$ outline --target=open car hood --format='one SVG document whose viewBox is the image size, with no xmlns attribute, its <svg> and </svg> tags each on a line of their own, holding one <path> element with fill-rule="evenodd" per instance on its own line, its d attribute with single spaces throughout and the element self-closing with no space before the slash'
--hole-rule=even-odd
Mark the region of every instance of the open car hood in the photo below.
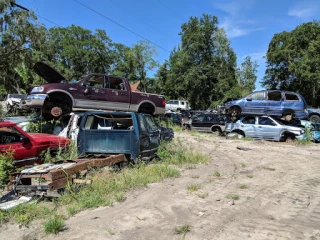
<svg viewBox="0 0 320 240">
<path fill-rule="evenodd" d="M 36 62 L 33 68 L 36 73 L 41 77 L 45 79 L 48 83 L 59 83 L 64 80 L 66 80 L 64 76 L 63 76 L 57 71 L 53 68 L 46 64 L 42 62 Z"/>
</svg>

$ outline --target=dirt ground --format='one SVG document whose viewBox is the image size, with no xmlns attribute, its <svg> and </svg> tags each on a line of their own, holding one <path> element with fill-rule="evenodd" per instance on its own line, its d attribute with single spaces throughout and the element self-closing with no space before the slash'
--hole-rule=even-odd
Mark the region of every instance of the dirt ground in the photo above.
<svg viewBox="0 0 320 240">
<path fill-rule="evenodd" d="M 56 236 L 44 236 L 41 221 L 35 221 L 28 228 L 14 224 L 6 224 L 0 228 L 0 239 L 123 239 L 188 239 L 192 240 L 223 239 L 320 239 L 320 146 L 315 144 L 303 146 L 292 143 L 282 143 L 247 140 L 229 140 L 221 137 L 204 134 L 194 134 L 183 132 L 175 134 L 184 142 L 195 149 L 211 157 L 211 163 L 204 165 L 197 165 L 193 170 L 188 167 L 181 170 L 181 178 L 168 179 L 163 182 L 151 184 L 144 188 L 136 189 L 128 193 L 124 202 L 117 203 L 112 207 L 104 207 L 83 211 L 68 219 L 64 230 Z M 191 231 L 184 236 L 176 234 L 174 228 L 189 225 Z M 191 184 L 198 184 L 202 187 L 196 192 L 188 192 L 187 186 Z M 239 200 L 234 200 L 226 197 L 231 194 L 239 196 Z M 215 176 L 215 172 L 219 172 L 221 177 Z"/>
</svg>

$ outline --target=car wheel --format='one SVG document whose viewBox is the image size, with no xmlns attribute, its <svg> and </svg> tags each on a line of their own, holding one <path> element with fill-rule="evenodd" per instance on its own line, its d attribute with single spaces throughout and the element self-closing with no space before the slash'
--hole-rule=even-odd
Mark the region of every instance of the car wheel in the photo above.
<svg viewBox="0 0 320 240">
<path fill-rule="evenodd" d="M 240 115 L 241 113 L 241 108 L 237 106 L 233 106 L 235 107 L 231 107 L 229 111 L 229 112 L 231 115 L 231 116 L 235 117 Z"/>
<path fill-rule="evenodd" d="M 310 119 L 311 122 L 320 122 L 320 116 L 316 115 L 311 115 L 309 119 Z"/>
<path fill-rule="evenodd" d="M 285 141 L 288 143 L 292 143 L 294 140 L 295 139 L 291 136 L 287 136 Z"/>
</svg>

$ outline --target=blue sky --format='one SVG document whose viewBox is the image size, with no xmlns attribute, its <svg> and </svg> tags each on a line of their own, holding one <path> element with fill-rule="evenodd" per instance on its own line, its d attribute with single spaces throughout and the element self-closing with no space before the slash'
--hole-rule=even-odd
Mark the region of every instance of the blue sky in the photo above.
<svg viewBox="0 0 320 240">
<path fill-rule="evenodd" d="M 130 46 L 143 39 L 104 17 L 106 17 L 158 45 L 157 50 L 158 54 L 155 58 L 160 64 L 169 58 L 170 52 L 180 41 L 179 33 L 182 25 L 192 16 L 201 17 L 203 13 L 217 16 L 219 20 L 219 26 L 225 29 L 232 46 L 238 57 L 238 65 L 248 55 L 259 63 L 258 76 L 256 90 L 262 89 L 259 82 L 264 75 L 265 67 L 265 55 L 270 41 L 275 33 L 292 30 L 301 23 L 320 19 L 320 0 L 237 0 L 231 1 L 221 0 L 98 0 L 17 0 L 16 3 L 33 10 L 37 14 L 53 22 L 52 23 L 42 18 L 38 19 L 48 28 L 58 25 L 64 27 L 74 24 L 93 31 L 97 29 L 104 29 L 112 40 Z M 89 9 L 78 3 L 79 2 L 94 10 Z"/>
</svg>

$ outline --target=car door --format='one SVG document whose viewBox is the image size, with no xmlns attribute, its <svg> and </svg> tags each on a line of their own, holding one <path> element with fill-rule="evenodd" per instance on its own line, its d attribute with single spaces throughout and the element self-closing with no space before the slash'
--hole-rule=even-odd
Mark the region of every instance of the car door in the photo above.
<svg viewBox="0 0 320 240">
<path fill-rule="evenodd" d="M 144 157 L 148 157 L 153 158 L 160 144 L 160 131 L 161 131 L 159 127 L 155 121 L 150 115 L 144 114 L 139 114 L 138 116 L 139 118 L 141 130 L 141 134 L 140 139 L 141 142 L 140 147 L 141 145 L 140 151 L 142 156 Z"/>
<path fill-rule="evenodd" d="M 203 115 L 199 115 L 192 118 L 192 120 L 191 129 L 194 130 L 201 131 L 203 122 L 205 116 Z"/>
<path fill-rule="evenodd" d="M 252 114 L 263 114 L 265 110 L 266 106 L 266 95 L 265 91 L 261 91 L 259 92 L 255 92 L 251 94 L 244 100 L 245 102 L 244 106 L 243 113 Z"/>
<path fill-rule="evenodd" d="M 32 144 L 29 138 L 21 133 L 13 126 L 8 126 L 6 127 L 1 127 L 0 132 L 0 151 L 2 154 L 6 152 L 13 152 L 14 159 L 19 162 L 19 161 L 24 160 L 34 161 L 38 158 L 36 149 L 32 147 Z"/>
<path fill-rule="evenodd" d="M 266 113 L 270 114 L 271 115 L 281 115 L 282 111 L 283 98 L 282 93 L 281 91 L 268 91 L 267 96 L 267 109 Z"/>
<path fill-rule="evenodd" d="M 130 95 L 130 91 L 127 87 L 123 79 L 119 77 L 110 76 L 106 76 L 106 83 L 107 101 L 107 109 L 112 110 L 117 110 L 128 111 L 130 107 L 130 101 L 131 97 Z"/>
<path fill-rule="evenodd" d="M 78 86 L 82 89 L 80 89 L 75 93 L 76 103 L 77 107 L 81 108 L 92 109 L 108 109 L 107 106 L 107 99 L 108 93 L 105 87 L 105 76 L 102 74 L 92 74 L 85 79 L 81 85 Z"/>
<path fill-rule="evenodd" d="M 274 140 L 279 139 L 280 135 L 281 128 L 279 128 L 278 124 L 272 119 L 270 117 L 262 116 L 260 117 L 258 117 L 258 127 L 257 131 L 258 131 L 259 138 L 264 139 Z"/>
<path fill-rule="evenodd" d="M 256 121 L 256 117 L 252 116 L 248 116 L 243 118 L 240 124 L 240 129 L 244 132 L 246 137 L 258 138 L 256 137 L 258 137 Z"/>
</svg>

